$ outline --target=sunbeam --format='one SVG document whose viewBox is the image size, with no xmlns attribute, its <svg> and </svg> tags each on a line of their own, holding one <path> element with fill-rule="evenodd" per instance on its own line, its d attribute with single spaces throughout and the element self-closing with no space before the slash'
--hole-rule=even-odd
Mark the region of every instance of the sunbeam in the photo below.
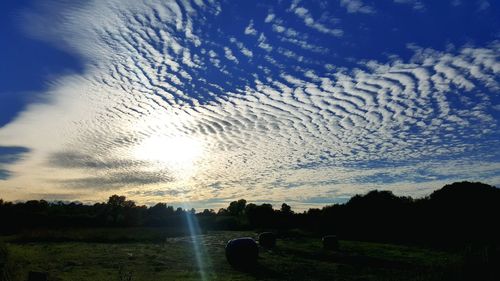
<svg viewBox="0 0 500 281">
<path fill-rule="evenodd" d="M 211 264 L 205 246 L 201 230 L 197 219 L 195 214 L 188 211 L 185 212 L 185 217 L 193 247 L 192 248 L 195 258 L 198 269 L 199 270 L 200 278 L 203 281 L 208 280 L 206 272 L 205 273 L 206 268 L 210 268 Z M 185 204 L 184 207 L 188 207 Z"/>
</svg>

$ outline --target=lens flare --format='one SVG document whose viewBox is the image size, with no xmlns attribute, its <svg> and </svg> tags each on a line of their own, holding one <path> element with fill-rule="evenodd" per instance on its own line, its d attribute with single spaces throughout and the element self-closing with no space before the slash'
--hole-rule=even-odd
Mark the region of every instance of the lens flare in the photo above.
<svg viewBox="0 0 500 281">
<path fill-rule="evenodd" d="M 193 244 L 193 250 L 200 275 L 200 279 L 203 281 L 207 280 L 205 269 L 210 266 L 210 264 L 203 240 L 203 236 L 201 234 L 201 230 L 197 219 L 195 214 L 191 214 L 190 212 L 186 212 L 186 219 L 188 227 Z"/>
</svg>

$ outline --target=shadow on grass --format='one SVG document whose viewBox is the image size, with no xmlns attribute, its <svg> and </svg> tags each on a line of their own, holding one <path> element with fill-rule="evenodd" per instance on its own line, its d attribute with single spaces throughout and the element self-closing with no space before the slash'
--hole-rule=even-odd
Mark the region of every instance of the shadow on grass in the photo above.
<svg viewBox="0 0 500 281">
<path fill-rule="evenodd" d="M 284 274 L 272 269 L 267 266 L 262 264 L 263 263 L 257 263 L 257 264 L 251 267 L 244 268 L 240 267 L 233 267 L 234 270 L 244 273 L 253 277 L 257 279 L 258 280 L 264 280 L 267 278 L 282 279 L 286 276 Z"/>
<path fill-rule="evenodd" d="M 21 232 L 21 233 L 7 238 L 7 242 L 18 243 L 55 242 L 77 242 L 100 243 L 128 243 L 141 242 L 158 243 L 165 242 L 165 239 L 173 237 L 185 236 L 189 234 L 187 230 L 171 228 L 145 228 L 96 228 L 88 229 L 84 228 L 80 229 L 76 228 L 58 229 L 37 229 Z"/>
<path fill-rule="evenodd" d="M 397 276 L 402 273 L 407 272 L 413 272 L 416 280 L 470 280 L 462 278 L 459 265 L 450 266 L 438 265 L 426 265 L 413 263 L 406 261 L 402 261 L 377 257 L 372 257 L 354 252 L 342 251 L 330 251 L 319 249 L 309 252 L 301 249 L 283 248 L 277 248 L 272 254 L 277 255 L 281 257 L 292 256 L 305 260 L 310 260 L 314 265 L 315 262 L 324 262 L 332 265 L 340 265 L 345 269 L 343 273 L 337 272 L 336 274 L 345 275 L 347 271 L 350 278 L 364 280 L 363 277 L 355 276 L 361 272 L 369 272 L 381 274 L 388 274 L 390 279 L 392 275 Z M 368 280 L 379 280 L 378 277 L 373 277 L 376 279 L 365 279 Z M 386 280 L 382 277 L 380 280 Z"/>
</svg>

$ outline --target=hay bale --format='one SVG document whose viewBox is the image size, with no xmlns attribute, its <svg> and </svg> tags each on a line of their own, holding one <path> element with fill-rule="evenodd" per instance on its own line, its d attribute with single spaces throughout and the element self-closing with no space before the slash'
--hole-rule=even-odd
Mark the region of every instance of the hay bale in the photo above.
<svg viewBox="0 0 500 281">
<path fill-rule="evenodd" d="M 226 245 L 225 250 L 226 257 L 228 261 L 233 267 L 238 268 L 249 268 L 253 267 L 257 264 L 258 254 L 258 246 L 254 239 L 249 237 L 242 238 L 238 238 L 230 240 Z"/>
<path fill-rule="evenodd" d="M 276 245 L 276 236 L 274 233 L 270 232 L 264 232 L 260 234 L 258 238 L 259 244 L 262 247 L 267 249 L 271 249 L 275 247 Z"/>
<path fill-rule="evenodd" d="M 335 251 L 339 249 L 339 244 L 338 239 L 336 235 L 325 235 L 327 236 L 323 236 L 322 240 L 324 249 L 327 250 L 333 250 Z"/>
<path fill-rule="evenodd" d="M 48 273 L 44 272 L 40 272 L 30 271 L 28 277 L 28 281 L 47 281 L 48 279 Z"/>
</svg>

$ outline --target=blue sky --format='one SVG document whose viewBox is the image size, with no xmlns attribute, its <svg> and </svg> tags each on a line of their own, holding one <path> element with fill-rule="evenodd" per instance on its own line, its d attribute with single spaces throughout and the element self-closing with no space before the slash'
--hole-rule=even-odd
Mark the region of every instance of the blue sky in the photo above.
<svg viewBox="0 0 500 281">
<path fill-rule="evenodd" d="M 162 201 L 217 207 L 238 198 L 259 202 L 288 202 L 300 208 L 339 202 L 352 195 L 376 188 L 391 190 L 398 194 L 422 196 L 446 183 L 459 180 L 477 180 L 496 185 L 500 183 L 500 164 L 498 120 L 500 116 L 499 5 L 494 1 L 419 1 L 415 0 L 355 1 L 129 1 L 108 0 L 74 3 L 65 1 L 5 1 L 0 4 L 0 78 L 0 195 L 9 200 L 36 198 L 89 201 L 103 200 L 112 194 L 119 193 L 143 203 Z"/>
</svg>

